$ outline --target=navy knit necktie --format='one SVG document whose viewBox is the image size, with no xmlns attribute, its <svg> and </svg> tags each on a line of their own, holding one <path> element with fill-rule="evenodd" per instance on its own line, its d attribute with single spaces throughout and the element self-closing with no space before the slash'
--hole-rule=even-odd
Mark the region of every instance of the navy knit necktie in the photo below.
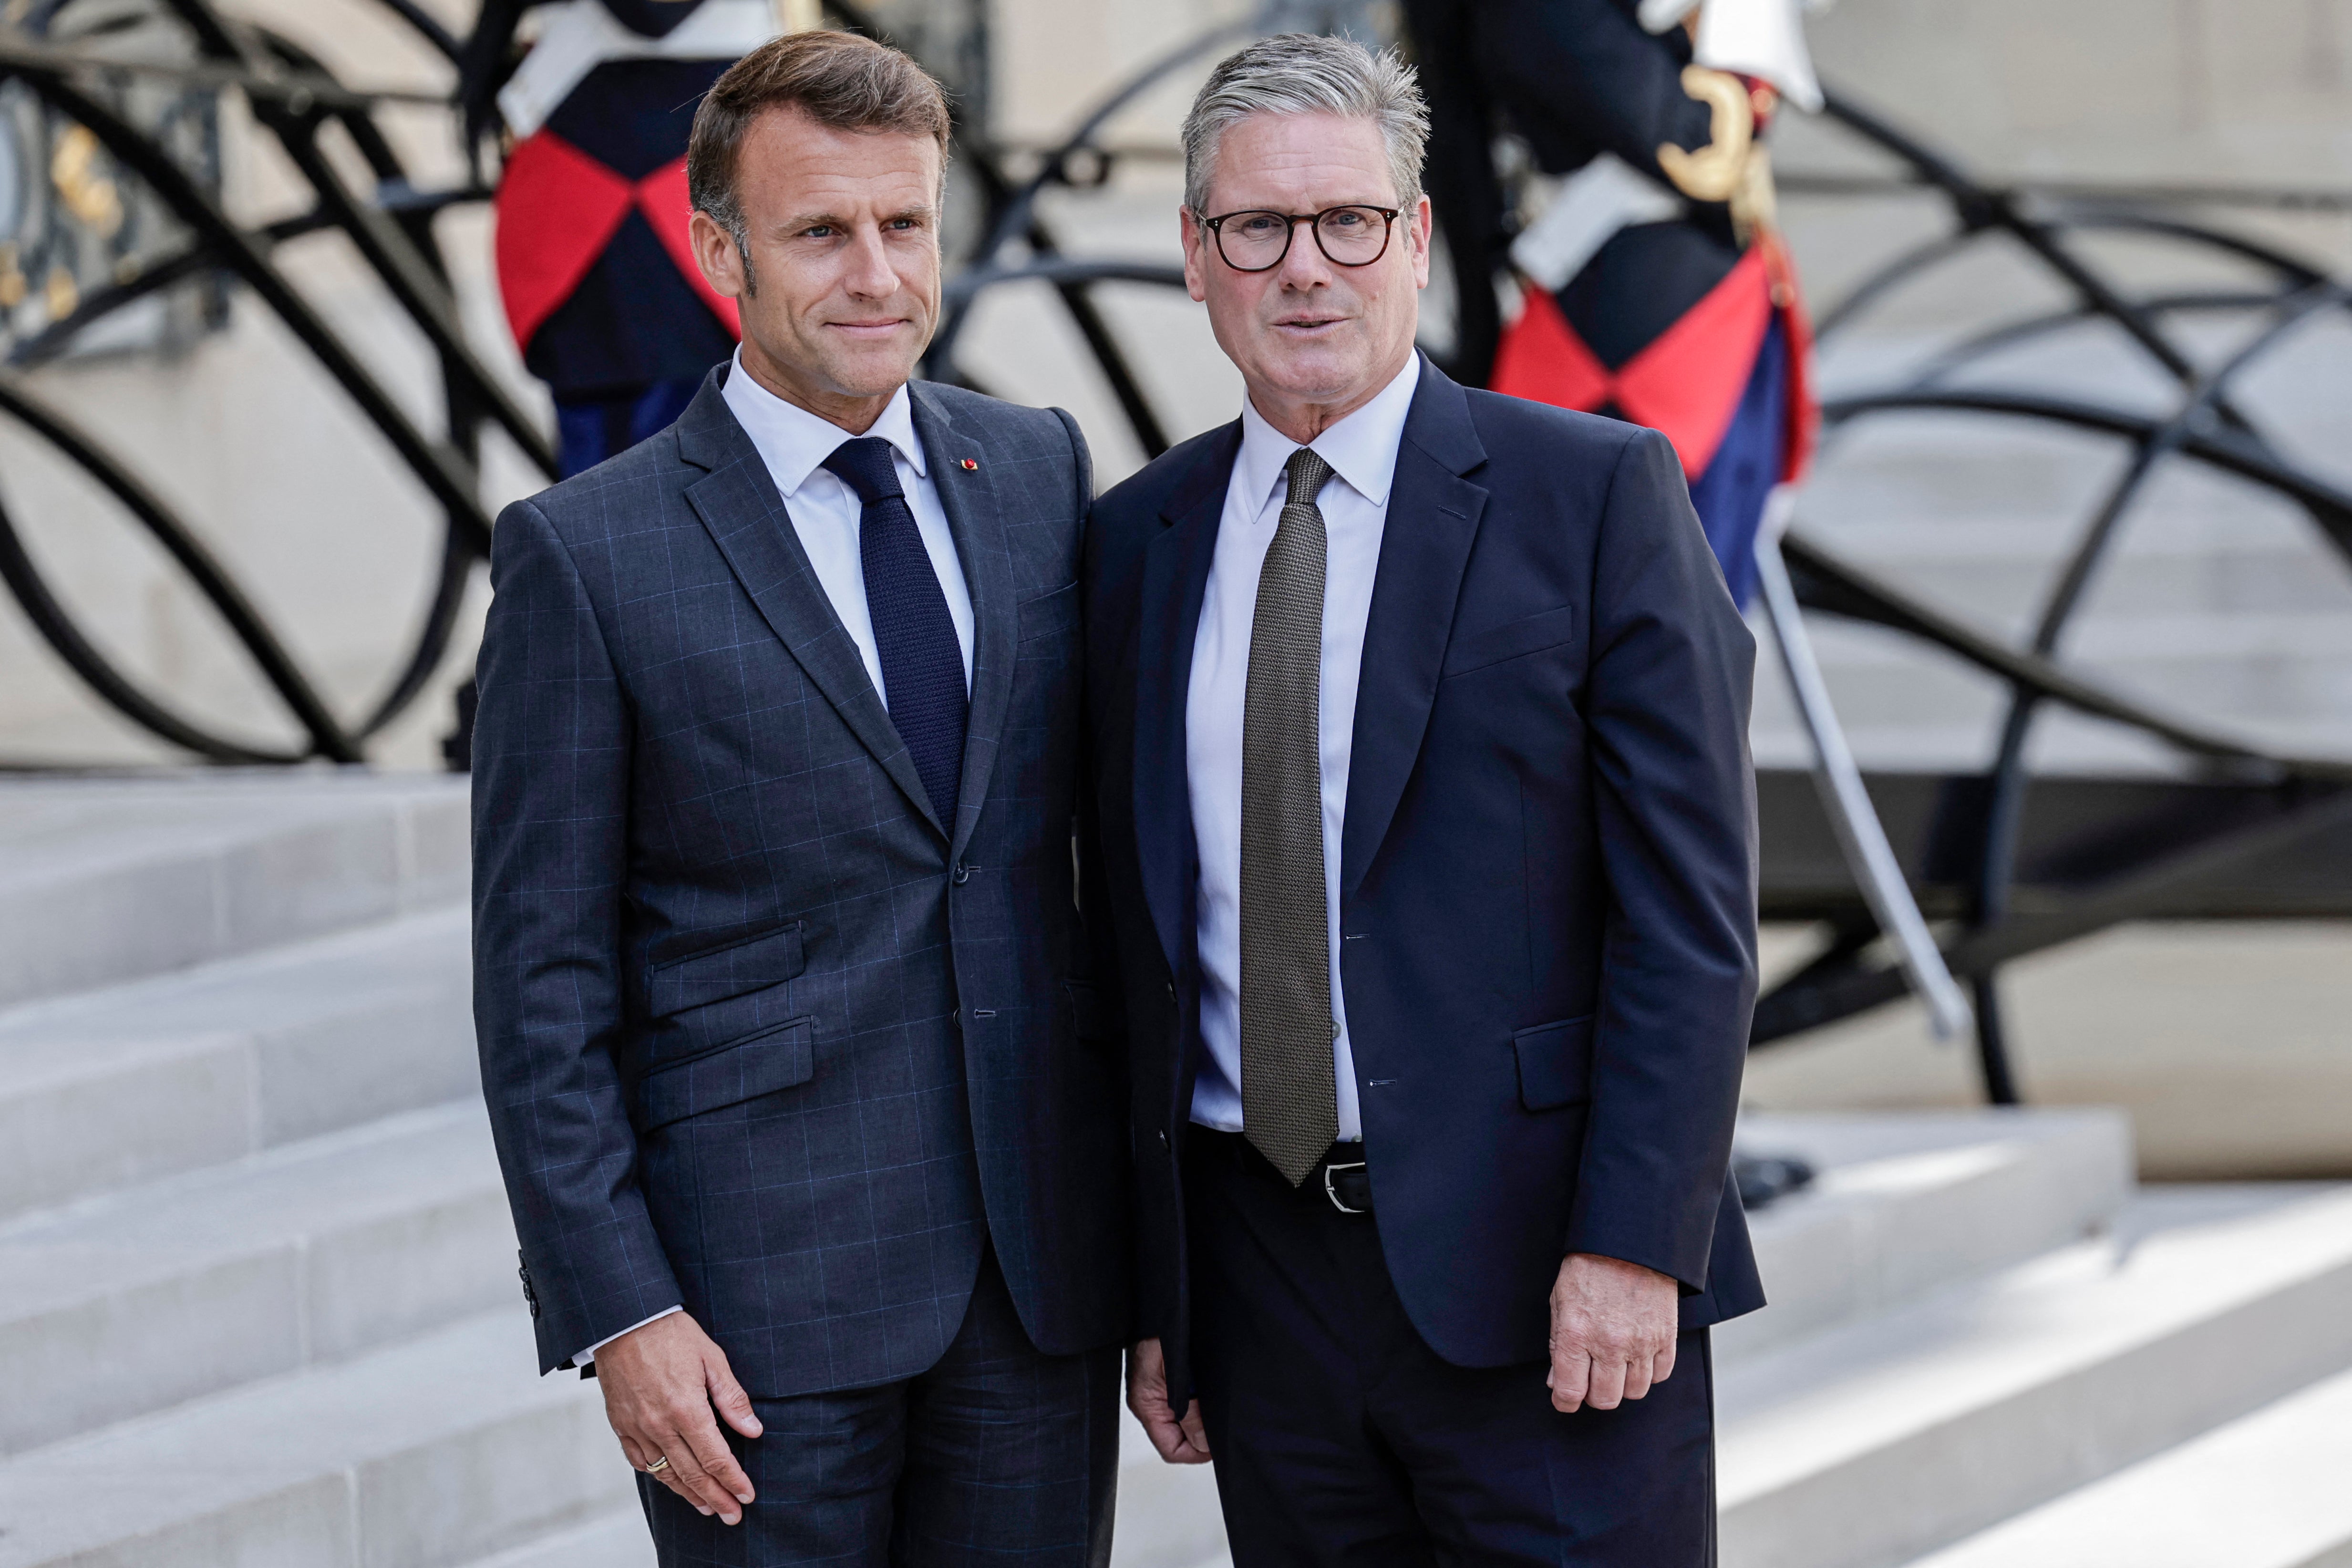
<svg viewBox="0 0 2352 1568">
<path fill-rule="evenodd" d="M 822 465 L 845 481 L 862 501 L 861 557 L 869 615 L 882 668 L 887 706 L 944 829 L 953 834 L 967 723 L 968 695 L 960 644 L 945 597 L 896 471 L 889 442 L 869 437 L 846 439 Z"/>
</svg>

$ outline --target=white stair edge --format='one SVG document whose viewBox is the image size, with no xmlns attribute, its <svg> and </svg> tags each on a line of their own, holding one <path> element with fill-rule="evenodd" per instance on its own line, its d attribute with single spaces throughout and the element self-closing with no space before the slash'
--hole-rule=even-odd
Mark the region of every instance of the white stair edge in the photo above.
<svg viewBox="0 0 2352 1568">
<path fill-rule="evenodd" d="M 635 1503 L 628 1507 L 468 1564 L 466 1568 L 656 1568 L 656 1552 L 642 1508 Z"/>
<path fill-rule="evenodd" d="M 1816 1166 L 1815 1184 L 1748 1217 L 1769 1305 L 1715 1329 L 1712 1344 L 1718 1366 L 1821 1332 L 2088 1237 L 2109 1225 L 2133 1191 L 2133 1156 L 2128 1117 L 2116 1110 L 2034 1109 L 1902 1113 L 1749 1114 L 1740 1120 L 1739 1147 L 1757 1153 L 1796 1153 Z"/>
<path fill-rule="evenodd" d="M 78 996 L 53 998 L 0 1012 L 0 1219 L 238 1157 L 383 1115 L 478 1092 L 471 1023 L 467 910 L 457 905 Z"/>
<path fill-rule="evenodd" d="M 2352 1189 L 2200 1190 L 2143 1200 L 2126 1221 L 2150 1233 L 2121 1244 L 2088 1243 L 1721 1372 L 1717 1387 L 1723 1560 L 1727 1568 L 1880 1568 L 1920 1555 L 2130 1464 L 2352 1363 Z"/>
<path fill-rule="evenodd" d="M 24 1450 L 245 1383 L 352 1356 L 504 1303 L 519 1302 L 509 1213 L 481 1104 L 462 1101 L 274 1152 L 248 1162 L 122 1193 L 0 1228 L 0 1454 Z"/>
<path fill-rule="evenodd" d="M 1916 1563 L 1914 1568 L 2334 1568 L 2352 1563 L 2352 1373 L 2341 1373 Z"/>
<path fill-rule="evenodd" d="M 522 1543 L 626 1505 L 634 1479 L 611 1435 L 596 1389 L 565 1375 L 538 1378 L 529 1318 L 518 1308 L 475 1318 L 352 1363 L 257 1384 L 0 1462 L 0 1568 L 439 1568 Z"/>
<path fill-rule="evenodd" d="M 0 1005 L 117 984 L 465 899 L 469 871 L 468 816 L 465 781 L 427 775 L 395 778 L 305 773 L 270 777 L 183 777 L 126 781 L 0 781 L 0 811 L 25 821 L 47 807 L 59 821 L 55 832 L 43 832 L 37 820 L 0 841 Z"/>
</svg>

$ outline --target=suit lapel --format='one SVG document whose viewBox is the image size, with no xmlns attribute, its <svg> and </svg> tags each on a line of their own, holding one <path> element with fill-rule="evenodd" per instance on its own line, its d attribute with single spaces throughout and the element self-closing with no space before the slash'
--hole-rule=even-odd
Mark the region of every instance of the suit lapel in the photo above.
<svg viewBox="0 0 2352 1568">
<path fill-rule="evenodd" d="M 686 489 L 688 500 L 765 621 L 919 815 L 940 828 L 914 763 L 866 671 L 862 657 L 814 573 L 771 474 L 719 395 L 719 372 L 714 372 L 678 424 L 681 457 L 710 470 Z"/>
<path fill-rule="evenodd" d="M 975 621 L 971 689 L 956 823 L 951 835 L 950 860 L 959 860 L 978 823 L 1001 745 L 1018 654 L 1018 607 L 1003 516 L 994 480 L 997 464 L 982 460 L 975 469 L 962 469 L 960 459 L 981 453 L 982 444 L 976 433 L 958 426 L 926 383 L 910 385 L 911 414 L 932 484 L 949 522 L 967 583 Z"/>
<path fill-rule="evenodd" d="M 1197 859 L 1187 775 L 1186 710 L 1194 645 L 1226 490 L 1241 440 L 1237 421 L 1206 445 L 1192 473 L 1176 488 L 1161 514 L 1162 530 L 1147 547 L 1140 594 L 1135 724 L 1135 817 L 1142 884 L 1172 974 L 1185 974 L 1195 935 L 1189 923 Z"/>
<path fill-rule="evenodd" d="M 1424 362 L 1400 447 L 1369 616 L 1354 721 L 1349 790 L 1341 837 L 1340 906 L 1346 909 L 1384 838 L 1421 750 L 1466 563 L 1486 501 L 1487 490 L 1461 477 L 1486 461 L 1462 389 Z"/>
</svg>

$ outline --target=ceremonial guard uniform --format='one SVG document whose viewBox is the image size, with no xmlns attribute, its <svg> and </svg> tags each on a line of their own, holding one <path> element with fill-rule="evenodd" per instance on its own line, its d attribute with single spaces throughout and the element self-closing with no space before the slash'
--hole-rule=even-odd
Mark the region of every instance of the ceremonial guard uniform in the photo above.
<svg viewBox="0 0 2352 1568">
<path fill-rule="evenodd" d="M 1770 174 L 1759 135 L 1784 97 L 1814 108 L 1820 101 L 1790 0 L 1710 0 L 1693 28 L 1682 26 L 1689 0 L 1407 0 L 1433 115 L 1429 184 L 1460 286 L 1458 374 L 1510 395 L 1625 418 L 1665 433 L 1682 460 L 1696 507 L 1737 601 L 1745 605 L 1756 586 L 1755 536 L 1770 489 L 1800 477 L 1810 455 L 1815 410 L 1809 388 L 1809 334 L 1791 271 L 1773 227 Z M 1515 132 L 1557 190 L 1514 239 L 1490 147 L 1499 130 Z M 1488 280 L 1507 260 L 1519 289 L 1522 309 L 1506 327 Z"/>
<path fill-rule="evenodd" d="M 551 387 L 558 409 L 560 466 L 567 478 L 649 437 L 675 421 L 710 367 L 731 354 L 738 331 L 734 303 L 710 290 L 691 257 L 685 155 L 695 107 L 729 64 L 781 30 L 772 0 L 570 0 L 540 8 L 546 22 L 530 52 L 495 95 L 496 110 L 514 140 L 496 200 L 498 278 L 509 324 L 529 369 Z M 469 46 L 466 69 L 469 100 L 487 112 L 494 71 L 504 64 L 528 0 L 490 0 Z"/>
</svg>

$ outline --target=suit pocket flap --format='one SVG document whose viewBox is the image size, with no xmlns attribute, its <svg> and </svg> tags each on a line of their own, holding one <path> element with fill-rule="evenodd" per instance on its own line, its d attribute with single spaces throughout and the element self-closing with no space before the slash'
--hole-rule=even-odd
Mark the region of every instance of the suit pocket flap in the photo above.
<svg viewBox="0 0 2352 1568">
<path fill-rule="evenodd" d="M 1459 675 L 1569 642 L 1574 635 L 1576 621 L 1573 606 L 1563 606 L 1493 626 L 1472 631 L 1455 637 L 1448 648 L 1441 672 L 1443 678 Z"/>
<path fill-rule="evenodd" d="M 812 1018 L 803 1017 L 787 1021 L 714 1050 L 650 1073 L 639 1082 L 637 1095 L 642 1131 L 808 1082 L 814 1074 Z"/>
<path fill-rule="evenodd" d="M 1513 1042 L 1517 1056 L 1521 1101 L 1526 1110 L 1541 1110 L 1585 1101 L 1589 1099 L 1593 1018 L 1587 1016 L 1541 1025 L 1515 1032 Z"/>
<path fill-rule="evenodd" d="M 804 969 L 803 924 L 798 921 L 782 929 L 765 931 L 714 950 L 656 965 L 652 972 L 648 992 L 648 1010 L 653 1017 L 663 1017 L 797 978 Z"/>
</svg>

